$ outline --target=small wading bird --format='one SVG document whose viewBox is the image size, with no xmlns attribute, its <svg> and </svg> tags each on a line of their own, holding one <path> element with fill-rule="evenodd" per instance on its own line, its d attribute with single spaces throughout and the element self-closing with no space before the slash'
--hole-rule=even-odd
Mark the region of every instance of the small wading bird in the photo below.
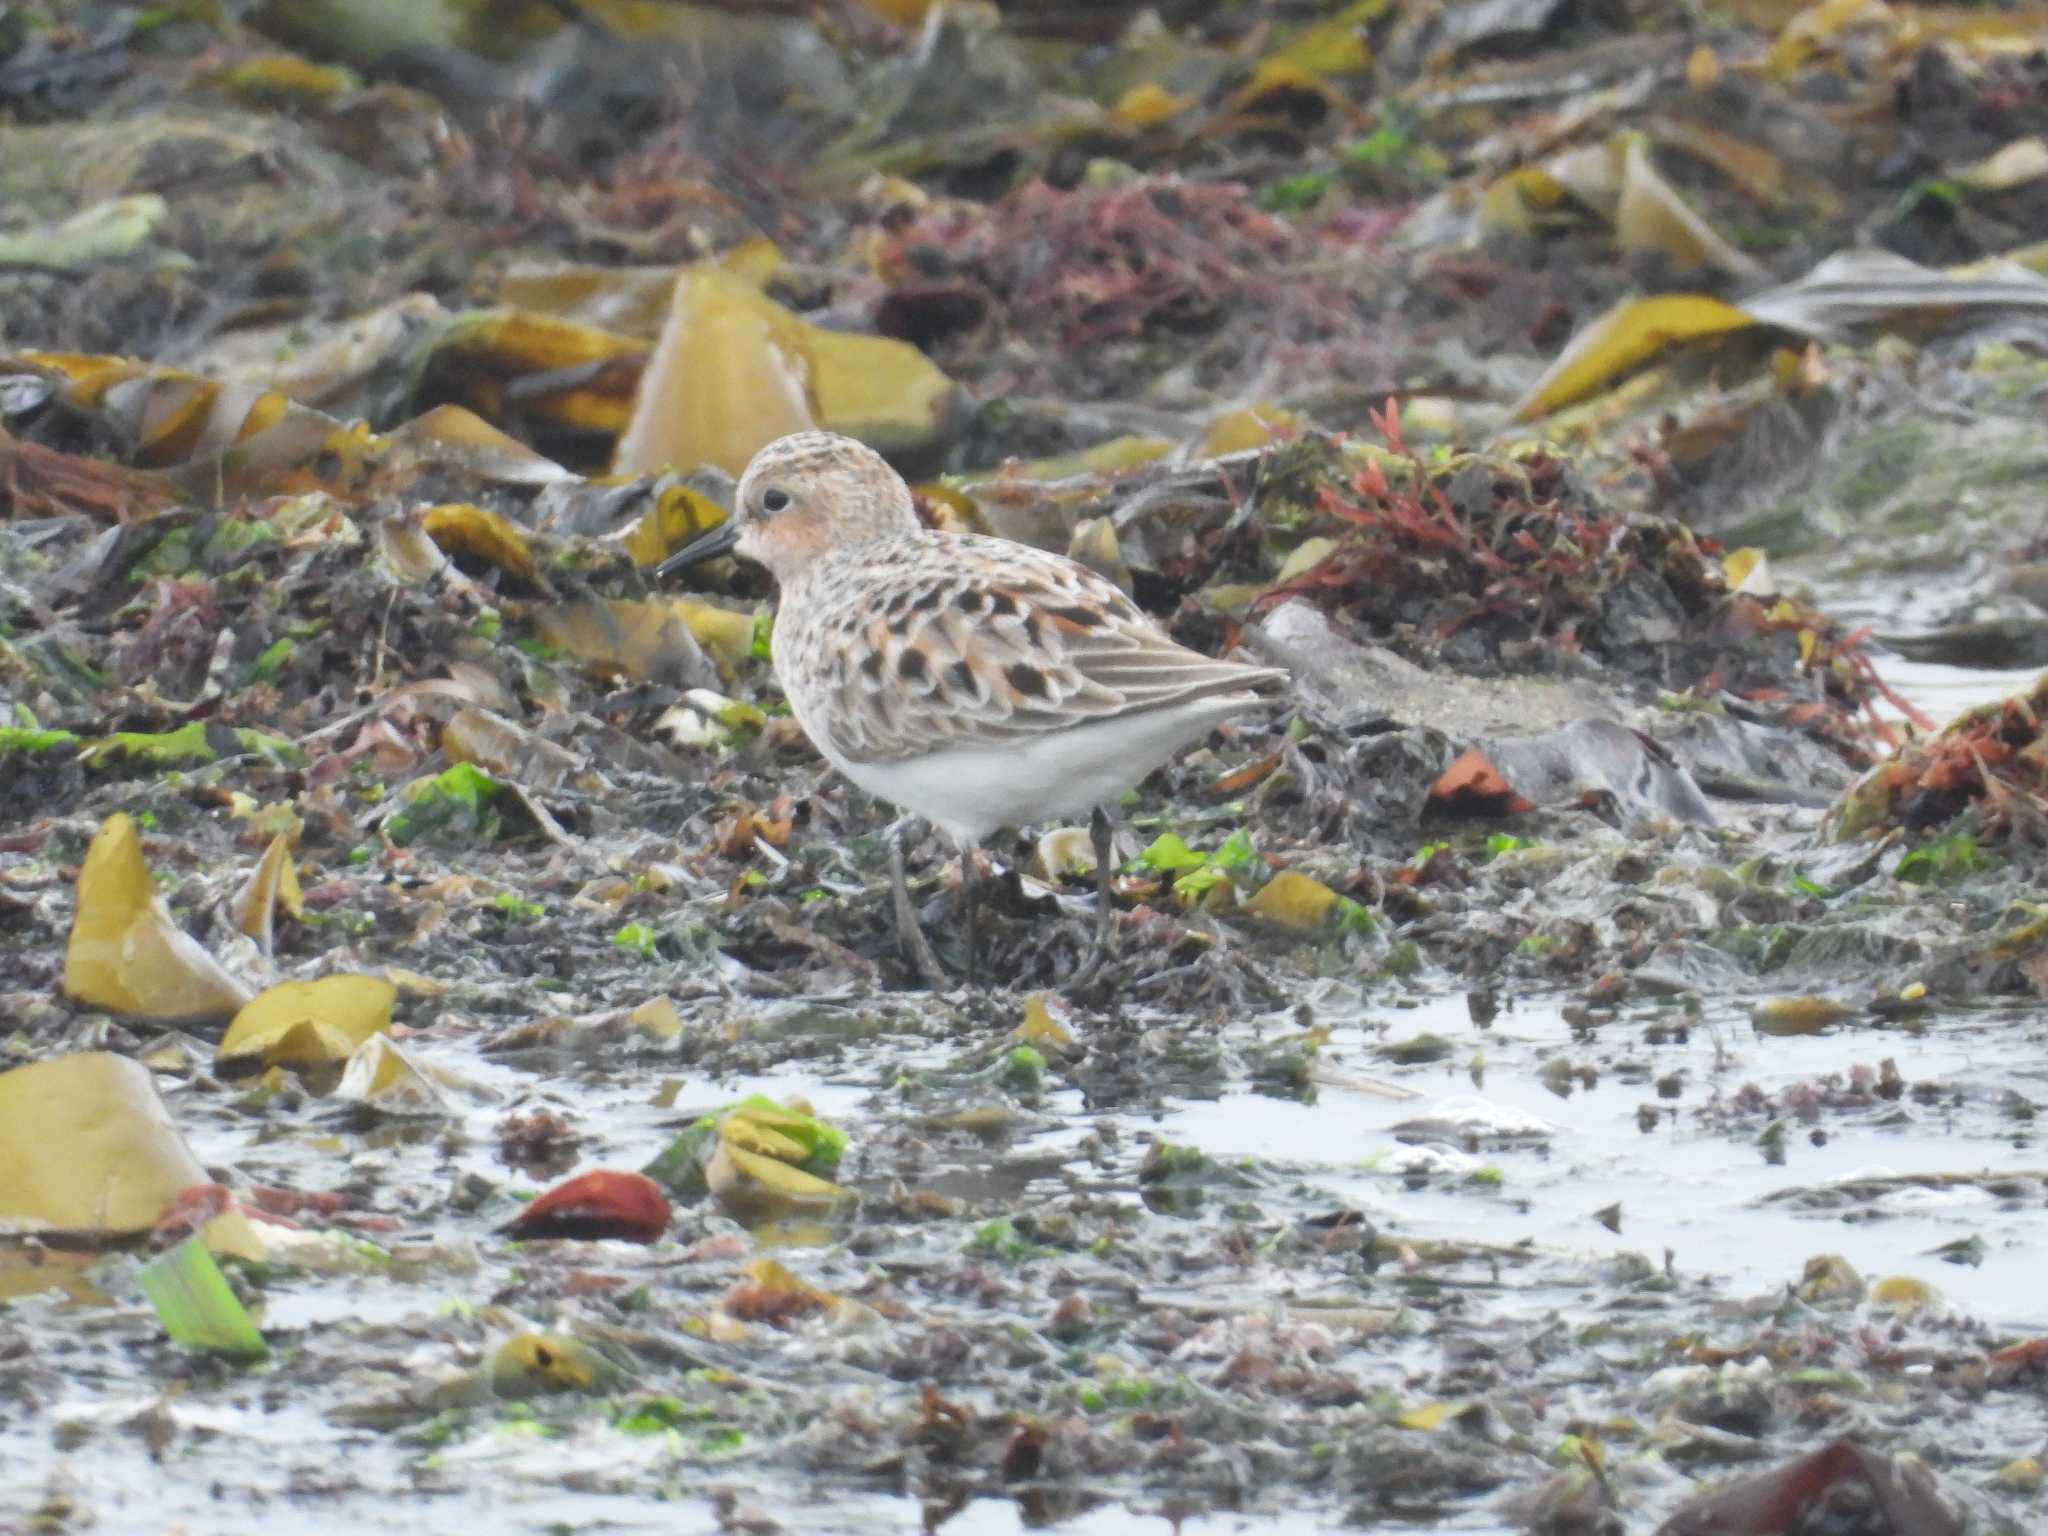
<svg viewBox="0 0 2048 1536">
<path fill-rule="evenodd" d="M 1211 658 L 1175 643 L 1115 585 L 1070 559 L 1008 540 L 924 529 L 904 480 L 874 451 L 846 437 L 805 431 L 761 448 L 738 483 L 732 515 L 655 568 L 656 578 L 730 552 L 766 567 L 780 591 L 773 649 L 774 669 L 797 719 L 822 754 L 860 789 L 941 827 L 961 849 L 968 979 L 976 966 L 974 864 L 981 842 L 996 830 L 1089 811 L 1099 898 L 1093 954 L 1077 981 L 1092 975 L 1109 947 L 1111 834 L 1103 805 L 1227 718 L 1281 702 L 1262 693 L 1285 685 L 1286 672 Z M 890 830 L 893 895 L 900 941 L 929 985 L 941 989 L 945 978 L 910 908 L 901 847 L 905 817 Z"/>
</svg>

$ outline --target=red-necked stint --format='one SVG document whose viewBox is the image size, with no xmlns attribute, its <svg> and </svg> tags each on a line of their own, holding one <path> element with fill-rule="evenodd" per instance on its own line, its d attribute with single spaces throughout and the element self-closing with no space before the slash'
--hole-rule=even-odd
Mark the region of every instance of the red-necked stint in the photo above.
<svg viewBox="0 0 2048 1536">
<path fill-rule="evenodd" d="M 975 966 L 973 866 L 981 842 L 997 829 L 1090 811 L 1099 878 L 1094 971 L 1107 948 L 1112 916 L 1109 824 L 1102 808 L 1140 778 L 1232 716 L 1280 703 L 1265 692 L 1286 685 L 1286 672 L 1212 658 L 1176 643 L 1112 583 L 1071 559 L 1006 539 L 923 529 L 907 485 L 879 454 L 851 438 L 806 431 L 778 439 L 757 452 L 738 484 L 732 516 L 659 565 L 656 577 L 731 551 L 768 569 L 780 591 L 772 657 L 777 677 L 801 726 L 824 756 L 857 787 L 943 828 L 961 849 L 969 978 Z M 903 874 L 900 821 L 891 836 L 895 908 L 901 941 L 929 984 L 940 989 L 945 978 L 911 912 Z"/>
</svg>

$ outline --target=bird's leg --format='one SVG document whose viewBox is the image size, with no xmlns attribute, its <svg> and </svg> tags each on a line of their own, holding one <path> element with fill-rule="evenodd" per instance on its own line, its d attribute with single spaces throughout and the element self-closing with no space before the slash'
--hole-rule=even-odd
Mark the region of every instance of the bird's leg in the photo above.
<svg viewBox="0 0 2048 1536">
<path fill-rule="evenodd" d="M 978 845 L 962 841 L 960 845 L 961 859 L 962 899 L 965 910 L 965 949 L 964 982 L 970 993 L 978 984 Z"/>
<path fill-rule="evenodd" d="M 891 826 L 886 835 L 889 843 L 893 901 L 899 947 L 913 964 L 929 989 L 933 991 L 944 991 L 947 985 L 946 979 L 913 910 L 908 892 L 904 850 L 904 840 L 912 817 L 904 816 Z"/>
<path fill-rule="evenodd" d="M 1070 985 L 1078 988 L 1090 985 L 1111 953 L 1114 904 L 1111 883 L 1114 848 L 1111 824 L 1105 811 L 1098 805 L 1091 812 L 1090 831 L 1097 876 L 1097 905 L 1094 941 L 1088 958 Z"/>
</svg>

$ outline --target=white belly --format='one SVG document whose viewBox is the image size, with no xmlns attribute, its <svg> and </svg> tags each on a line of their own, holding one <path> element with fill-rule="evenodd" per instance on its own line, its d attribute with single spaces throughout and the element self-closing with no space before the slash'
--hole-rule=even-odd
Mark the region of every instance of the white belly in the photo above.
<svg viewBox="0 0 2048 1536">
<path fill-rule="evenodd" d="M 1078 814 L 1117 800 L 1122 792 L 1224 719 L 1265 702 L 1249 694 L 1204 697 L 1179 706 L 1079 724 L 1019 742 L 983 747 L 955 746 L 913 758 L 884 763 L 851 763 L 826 748 L 826 756 L 855 784 L 879 798 L 928 818 L 961 843 L 979 843 L 995 830 Z"/>
</svg>

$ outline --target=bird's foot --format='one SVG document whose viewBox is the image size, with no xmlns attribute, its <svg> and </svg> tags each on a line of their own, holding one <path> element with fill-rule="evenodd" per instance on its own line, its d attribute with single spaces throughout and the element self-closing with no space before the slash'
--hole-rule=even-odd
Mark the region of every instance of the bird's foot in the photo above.
<svg viewBox="0 0 2048 1536">
<path fill-rule="evenodd" d="M 1111 881 L 1114 857 L 1113 834 L 1106 813 L 1098 807 L 1091 814 L 1090 829 L 1097 874 L 1097 901 L 1093 940 L 1087 959 L 1066 985 L 1069 991 L 1086 992 L 1096 984 L 1106 962 L 1115 956 L 1114 931 L 1115 907 Z"/>
<path fill-rule="evenodd" d="M 909 897 L 903 847 L 903 823 L 899 822 L 891 830 L 889 838 L 892 897 L 899 948 L 915 968 L 929 990 L 935 992 L 947 991 L 951 984 L 917 918 Z"/>
</svg>

